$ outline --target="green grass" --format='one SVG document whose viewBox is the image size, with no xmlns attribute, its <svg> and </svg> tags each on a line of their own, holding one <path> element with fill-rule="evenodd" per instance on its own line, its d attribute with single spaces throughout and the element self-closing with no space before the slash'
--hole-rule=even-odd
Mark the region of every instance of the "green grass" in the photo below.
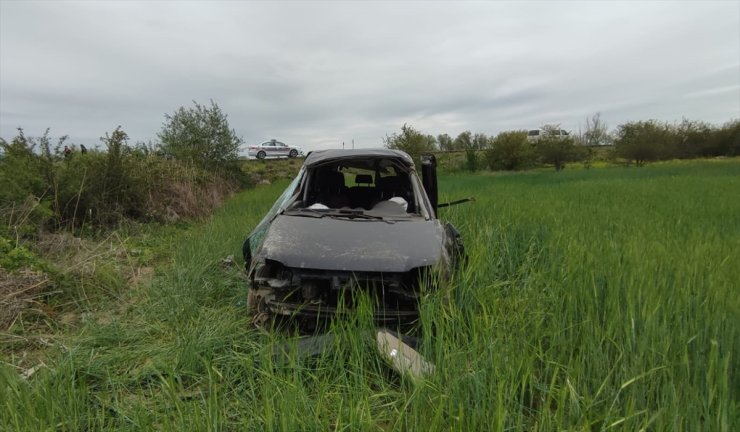
<svg viewBox="0 0 740 432">
<path fill-rule="evenodd" d="M 246 286 L 239 268 L 223 268 L 221 258 L 238 254 L 244 236 L 269 208 L 285 182 L 244 192 L 225 205 L 208 223 L 190 231 L 179 243 L 171 265 L 159 271 L 150 287 L 124 299 L 126 306 L 112 305 L 108 322 L 89 322 L 58 346 L 58 358 L 25 381 L 11 365 L 0 365 L 0 430 L 158 429 L 163 430 L 487 430 L 737 430 L 740 425 L 740 294 L 740 161 L 661 164 L 642 168 L 610 168 L 573 171 L 441 176 L 441 201 L 475 195 L 477 202 L 440 210 L 463 231 L 470 263 L 444 291 L 428 297 L 423 305 L 424 353 L 436 366 L 436 373 L 421 382 L 395 376 L 377 356 L 367 333 L 371 325 L 365 312 L 333 329 L 339 348 L 313 360 L 291 358 L 286 365 L 274 364 L 268 353 L 275 338 L 250 330 L 244 307 Z"/>
<path fill-rule="evenodd" d="M 249 159 L 241 161 L 241 166 L 243 171 L 257 182 L 266 180 L 272 182 L 294 178 L 303 164 L 305 158 L 272 158 L 263 160 L 253 159 Z"/>
</svg>

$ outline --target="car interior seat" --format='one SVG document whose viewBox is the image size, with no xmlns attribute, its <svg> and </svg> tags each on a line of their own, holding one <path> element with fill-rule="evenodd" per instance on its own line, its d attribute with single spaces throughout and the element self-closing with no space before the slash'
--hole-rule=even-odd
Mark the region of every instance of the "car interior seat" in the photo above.
<svg viewBox="0 0 740 432">
<path fill-rule="evenodd" d="M 315 202 L 323 204 L 331 208 L 341 208 L 349 205 L 349 201 L 346 194 L 347 190 L 342 173 L 335 171 L 325 171 L 318 173 L 318 192 Z"/>
<path fill-rule="evenodd" d="M 408 205 L 408 212 L 414 212 L 415 206 L 411 186 L 407 177 L 401 175 L 380 177 L 377 180 L 376 184 L 380 192 L 380 200 L 388 200 L 394 197 L 400 197 L 407 201 Z"/>
<path fill-rule="evenodd" d="M 370 210 L 380 198 L 380 191 L 373 184 L 373 176 L 368 174 L 357 174 L 355 178 L 355 184 L 358 185 L 350 188 L 349 191 L 350 206 L 354 207 L 361 207 Z"/>
</svg>

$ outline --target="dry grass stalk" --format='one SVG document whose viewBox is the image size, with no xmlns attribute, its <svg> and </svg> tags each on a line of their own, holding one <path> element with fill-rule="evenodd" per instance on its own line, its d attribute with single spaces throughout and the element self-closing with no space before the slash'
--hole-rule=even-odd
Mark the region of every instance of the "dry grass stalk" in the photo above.
<svg viewBox="0 0 740 432">
<path fill-rule="evenodd" d="M 42 273 L 26 269 L 13 273 L 9 273 L 0 267 L 0 329 L 4 330 L 10 327 L 24 308 L 36 298 L 43 293 L 43 289 L 48 285 L 49 279 Z"/>
</svg>

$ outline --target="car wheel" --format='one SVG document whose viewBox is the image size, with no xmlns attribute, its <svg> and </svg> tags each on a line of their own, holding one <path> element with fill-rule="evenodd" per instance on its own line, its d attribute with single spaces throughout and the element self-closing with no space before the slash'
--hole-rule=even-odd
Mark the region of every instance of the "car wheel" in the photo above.
<svg viewBox="0 0 740 432">
<path fill-rule="evenodd" d="M 297 157 L 298 153 L 297 150 L 294 149 L 289 152 L 289 157 L 291 158 L 293 158 Z"/>
<path fill-rule="evenodd" d="M 265 159 L 266 155 L 267 154 L 263 151 L 259 151 L 257 154 L 257 158 L 260 159 Z"/>
</svg>

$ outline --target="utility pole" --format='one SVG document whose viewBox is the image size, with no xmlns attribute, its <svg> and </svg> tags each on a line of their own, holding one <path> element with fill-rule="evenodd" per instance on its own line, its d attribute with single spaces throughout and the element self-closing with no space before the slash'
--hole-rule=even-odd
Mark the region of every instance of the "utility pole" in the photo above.
<svg viewBox="0 0 740 432">
<path fill-rule="evenodd" d="M 352 139 L 352 147 L 353 151 L 355 147 L 354 143 L 354 139 Z"/>
</svg>

